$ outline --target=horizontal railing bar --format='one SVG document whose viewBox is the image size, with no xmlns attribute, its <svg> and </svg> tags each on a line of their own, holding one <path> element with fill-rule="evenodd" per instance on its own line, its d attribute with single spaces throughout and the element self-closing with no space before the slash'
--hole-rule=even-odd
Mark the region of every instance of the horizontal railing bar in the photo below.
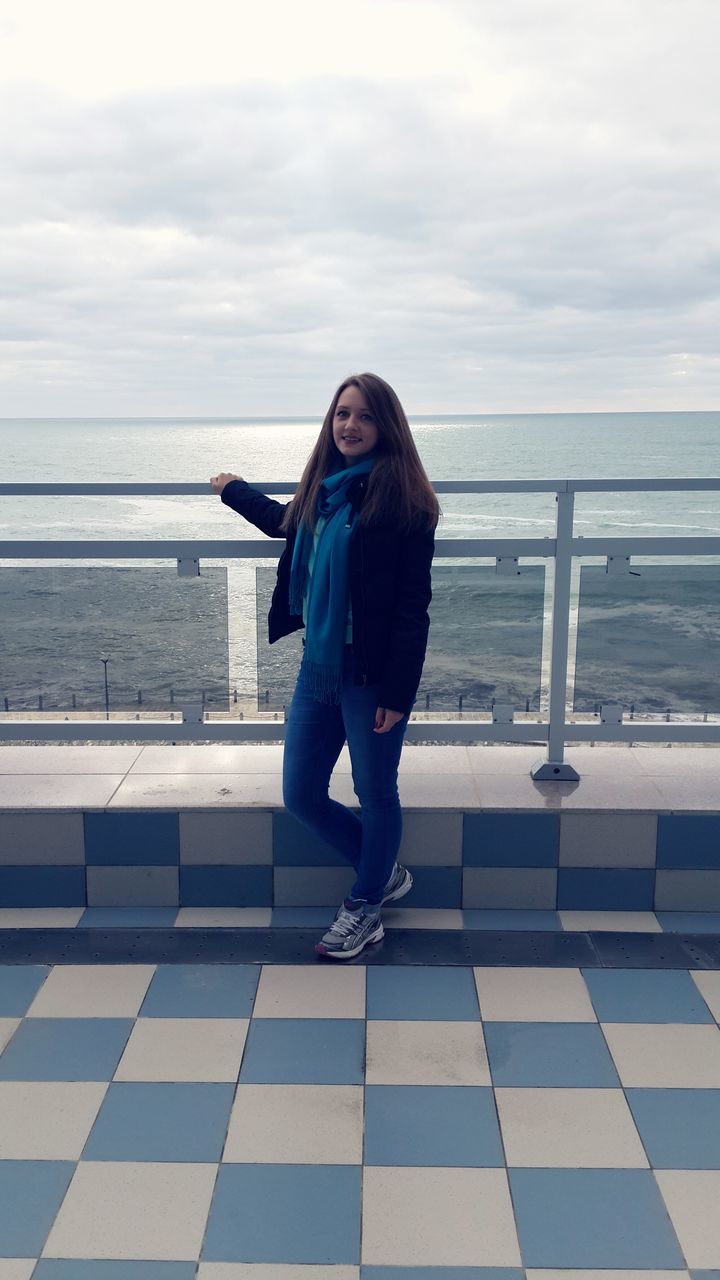
<svg viewBox="0 0 720 1280">
<path fill-rule="evenodd" d="M 573 556 L 608 555 L 675 555 L 702 554 L 715 555 L 720 554 L 720 536 L 695 537 L 689 536 L 659 537 L 606 537 L 573 537 L 572 542 L 572 552 Z"/>
<path fill-rule="evenodd" d="M 0 559 L 101 559 L 117 558 L 140 559 L 211 558 L 278 558 L 285 546 L 285 539 L 256 538 L 245 540 L 125 540 L 121 541 L 61 540 L 0 540 Z M 552 557 L 555 553 L 555 538 L 538 538 L 442 539 L 435 542 L 435 556 L 451 558 L 470 556 L 531 556 Z"/>
<path fill-rule="evenodd" d="M 437 493 L 568 492 L 604 492 L 720 490 L 720 478 L 634 478 L 566 479 L 516 479 L 460 480 L 432 481 L 432 486 Z M 172 496 L 187 495 L 216 496 L 207 482 L 43 482 L 0 482 L 0 496 Z M 293 493 L 297 487 L 298 481 L 276 481 L 250 481 L 251 486 L 265 493 Z"/>
</svg>

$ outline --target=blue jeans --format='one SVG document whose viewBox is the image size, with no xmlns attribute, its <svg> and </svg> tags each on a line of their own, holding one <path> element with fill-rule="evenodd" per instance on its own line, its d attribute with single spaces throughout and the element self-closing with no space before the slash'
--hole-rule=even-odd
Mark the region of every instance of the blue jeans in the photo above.
<svg viewBox="0 0 720 1280">
<path fill-rule="evenodd" d="M 307 827 L 340 852 L 355 869 L 357 876 L 349 896 L 378 905 L 391 873 L 401 841 L 402 817 L 397 784 L 398 767 L 409 713 L 384 734 L 373 732 L 378 699 L 374 685 L 353 685 L 353 648 L 345 645 L 340 705 L 322 703 L 311 696 L 300 670 L 286 720 L 283 762 L 283 799 L 285 807 Z M 327 795 L 332 771 L 347 738 L 354 786 L 361 808 L 360 816 Z"/>
</svg>

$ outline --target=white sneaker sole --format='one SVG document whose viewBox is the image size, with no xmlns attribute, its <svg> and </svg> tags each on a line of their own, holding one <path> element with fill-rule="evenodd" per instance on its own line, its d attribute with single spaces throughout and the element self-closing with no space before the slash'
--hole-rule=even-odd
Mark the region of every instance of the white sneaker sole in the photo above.
<svg viewBox="0 0 720 1280">
<path fill-rule="evenodd" d="M 344 960 L 353 958 L 361 952 L 365 946 L 371 943 L 379 941 L 384 937 L 384 930 L 382 922 L 379 922 L 377 929 L 353 949 L 342 951 L 329 949 L 321 942 L 315 944 L 315 949 L 318 954 L 332 958 Z"/>
<path fill-rule="evenodd" d="M 395 891 L 382 899 L 381 905 L 384 905 L 388 902 L 397 900 L 409 892 L 413 884 L 413 879 L 411 874 L 406 868 L 406 879 Z"/>
</svg>

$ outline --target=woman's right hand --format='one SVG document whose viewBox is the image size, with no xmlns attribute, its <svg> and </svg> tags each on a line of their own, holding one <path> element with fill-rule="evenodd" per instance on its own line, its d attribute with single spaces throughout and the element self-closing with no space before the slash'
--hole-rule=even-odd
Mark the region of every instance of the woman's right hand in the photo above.
<svg viewBox="0 0 720 1280">
<path fill-rule="evenodd" d="M 242 481 L 243 477 L 230 473 L 219 473 L 218 475 L 211 477 L 210 482 L 212 488 L 215 493 L 221 494 L 226 484 L 230 481 L 238 479 Z"/>
</svg>

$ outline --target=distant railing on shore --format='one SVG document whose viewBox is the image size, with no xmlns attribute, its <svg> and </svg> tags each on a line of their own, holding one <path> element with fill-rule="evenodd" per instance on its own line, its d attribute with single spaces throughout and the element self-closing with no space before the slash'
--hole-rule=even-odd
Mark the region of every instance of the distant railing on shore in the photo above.
<svg viewBox="0 0 720 1280">
<path fill-rule="evenodd" d="M 526 561 L 539 560 L 553 570 L 539 579 L 541 653 L 537 653 L 539 713 L 525 697 L 510 693 L 506 702 L 491 698 L 488 712 L 480 715 L 459 696 L 459 714 L 442 703 L 446 718 L 431 718 L 427 692 L 422 689 L 406 733 L 407 741 L 528 742 L 546 748 L 531 773 L 536 780 L 575 780 L 578 774 L 565 759 L 566 743 L 591 741 L 720 742 L 716 616 L 720 616 L 720 567 L 704 563 L 678 567 L 679 558 L 720 557 L 720 537 L 582 537 L 573 532 L 576 493 L 720 490 L 720 479 L 659 479 L 437 481 L 436 493 L 554 493 L 557 506 L 554 537 L 436 539 L 436 561 L 492 559 L 500 587 L 532 570 Z M 279 741 L 285 732 L 281 720 L 237 714 L 210 720 L 199 682 L 196 695 L 184 693 L 178 710 L 183 718 L 110 718 L 106 703 L 106 718 L 52 718 L 17 714 L 4 684 L 0 657 L 0 741 Z M 175 560 L 179 578 L 198 578 L 202 559 L 245 561 L 280 558 L 283 540 L 255 539 L 0 540 L 0 568 L 9 561 Z M 14 483 L 0 483 L 0 496 L 214 496 L 208 485 L 196 483 Z M 649 698 L 650 711 L 637 716 L 637 685 L 669 661 L 688 675 L 682 690 L 694 705 L 690 714 L 681 702 L 682 720 L 671 721 L 667 697 Z M 254 484 L 263 493 L 293 493 L 296 483 L 275 481 Z M 581 565 L 576 605 L 572 600 L 573 568 L 594 557 L 602 563 Z M 599 704 L 593 686 L 622 690 Z M 671 565 L 639 565 L 637 557 L 667 558 Z M 476 618 L 468 610 L 457 626 L 461 636 Z M 683 617 L 683 626 L 673 631 L 673 615 Z M 493 635 L 493 644 L 502 644 L 502 629 Z M 482 663 L 483 653 L 472 652 L 473 661 Z M 637 651 L 628 652 L 630 636 Z M 440 565 L 433 575 L 441 582 Z"/>
</svg>

